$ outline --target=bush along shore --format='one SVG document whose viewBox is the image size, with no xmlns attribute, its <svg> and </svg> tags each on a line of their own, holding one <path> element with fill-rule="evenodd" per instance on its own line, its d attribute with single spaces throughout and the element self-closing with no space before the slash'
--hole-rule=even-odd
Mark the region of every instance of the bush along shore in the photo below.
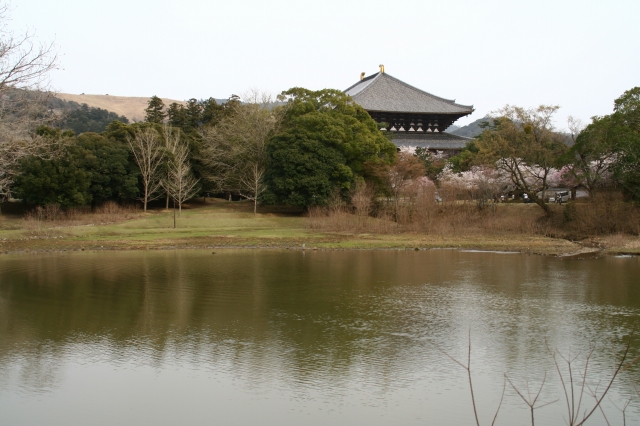
<svg viewBox="0 0 640 426">
<path fill-rule="evenodd" d="M 106 248 L 211 247 L 231 246 L 246 247 L 390 248 L 461 248 L 555 254 L 638 253 L 640 214 L 640 87 L 633 87 L 615 100 L 612 114 L 593 118 L 589 125 L 570 118 L 568 132 L 554 127 L 558 106 L 543 105 L 533 108 L 508 106 L 493 112 L 481 127 L 483 131 L 459 150 L 442 151 L 393 143 L 395 132 L 382 132 L 389 124 L 379 123 L 342 91 L 331 89 L 315 91 L 294 87 L 275 98 L 255 91 L 219 104 L 213 99 L 168 105 L 155 96 L 149 100 L 144 123 L 110 122 L 102 133 L 79 133 L 43 122 L 11 130 L 17 136 L 1 146 L 9 155 L 0 155 L 0 200 L 18 199 L 22 202 L 2 203 L 0 251 Z M 228 203 L 198 200 L 208 193 L 246 202 Z"/>
<path fill-rule="evenodd" d="M 431 207 L 423 207 L 420 214 L 401 213 L 407 219 L 403 221 L 390 220 L 387 213 L 359 215 L 357 210 L 343 205 L 312 209 L 307 212 L 294 208 L 262 207 L 255 217 L 251 201 L 232 202 L 210 198 L 187 202 L 180 218 L 174 211 L 155 206 L 145 213 L 141 209 L 108 203 L 98 209 L 63 209 L 53 206 L 28 210 L 25 214 L 16 211 L 16 206 L 3 205 L 5 213 L 0 218 L 0 254 L 103 250 L 206 249 L 245 248 L 315 250 L 381 249 L 421 250 L 432 249 L 490 250 L 562 256 L 568 259 L 591 257 L 604 254 L 640 254 L 640 238 L 622 233 L 580 234 L 578 224 L 571 227 L 542 218 L 535 206 L 524 204 L 503 204 L 481 209 L 473 203 L 433 203 Z M 578 205 L 573 213 L 577 217 L 584 209 L 583 220 L 600 217 Z M 408 202 L 400 207 L 407 209 L 415 208 Z M 557 206 L 559 218 L 563 210 L 567 206 Z"/>
</svg>

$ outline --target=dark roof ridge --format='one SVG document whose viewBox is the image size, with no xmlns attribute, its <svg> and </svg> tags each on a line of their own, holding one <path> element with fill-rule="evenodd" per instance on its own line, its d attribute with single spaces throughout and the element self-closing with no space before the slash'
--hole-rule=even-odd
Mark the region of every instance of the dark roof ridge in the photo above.
<svg viewBox="0 0 640 426">
<path fill-rule="evenodd" d="M 383 73 L 378 72 L 378 73 L 368 76 L 357 82 L 348 88 L 344 90 L 345 93 L 366 81 L 374 79 Z M 371 86 L 371 84 L 370 84 L 365 87 L 365 88 L 358 92 L 358 94 L 365 92 L 367 88 Z"/>
</svg>

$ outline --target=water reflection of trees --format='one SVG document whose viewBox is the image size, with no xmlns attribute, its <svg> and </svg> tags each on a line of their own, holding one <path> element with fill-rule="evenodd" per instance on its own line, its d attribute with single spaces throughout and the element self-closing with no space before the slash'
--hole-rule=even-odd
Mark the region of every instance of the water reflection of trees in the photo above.
<svg viewBox="0 0 640 426">
<path fill-rule="evenodd" d="M 102 253 L 6 258 L 0 268 L 0 368 L 16 367 L 16 359 L 30 360 L 19 365 L 24 382 L 55 383 L 58 364 L 84 350 L 82 356 L 113 363 L 129 359 L 160 367 L 168 363 L 190 363 L 205 368 L 222 369 L 256 383 L 275 377 L 299 387 L 339 383 L 355 378 L 384 387 L 430 374 L 445 378 L 452 369 L 431 348 L 430 341 L 453 353 L 465 348 L 469 327 L 478 342 L 478 358 L 506 371 L 518 370 L 524 364 L 538 368 L 535 361 L 547 357 L 544 340 L 551 345 L 610 336 L 615 340 L 635 326 L 640 297 L 632 282 L 635 265 L 611 259 L 579 263 L 541 257 L 450 252 L 266 252 L 262 251 L 172 252 Z"/>
</svg>

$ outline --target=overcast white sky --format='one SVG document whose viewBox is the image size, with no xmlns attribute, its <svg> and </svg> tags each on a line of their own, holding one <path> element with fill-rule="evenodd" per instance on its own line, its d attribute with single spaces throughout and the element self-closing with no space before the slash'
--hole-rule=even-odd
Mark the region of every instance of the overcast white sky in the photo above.
<svg viewBox="0 0 640 426">
<path fill-rule="evenodd" d="M 506 104 L 536 106 L 543 103 L 561 105 L 558 124 L 562 128 L 567 115 L 574 115 L 587 122 L 591 116 L 611 113 L 614 98 L 640 83 L 640 0 L 540 0 L 532 1 L 396 0 L 392 1 L 216 0 L 12 0 L 11 27 L 16 32 L 33 29 L 41 40 L 54 40 L 59 47 L 63 69 L 52 74 L 53 86 L 61 92 L 131 96 L 159 96 L 182 100 L 190 98 L 225 98 L 253 87 L 276 93 L 298 85 L 312 89 L 330 88 L 345 89 L 357 81 L 362 70 L 371 75 L 383 63 L 387 73 L 430 93 L 475 106 L 477 112 L 455 123 L 466 124 Z"/>
</svg>

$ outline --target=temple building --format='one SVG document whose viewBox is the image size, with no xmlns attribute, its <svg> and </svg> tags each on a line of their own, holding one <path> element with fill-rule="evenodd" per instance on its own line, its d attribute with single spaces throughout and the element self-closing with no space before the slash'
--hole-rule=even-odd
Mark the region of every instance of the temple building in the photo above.
<svg viewBox="0 0 640 426">
<path fill-rule="evenodd" d="M 423 147 L 433 151 L 443 151 L 448 155 L 456 155 L 472 139 L 448 133 L 445 130 L 458 119 L 474 112 L 473 106 L 461 105 L 452 100 L 441 98 L 414 87 L 386 73 L 383 65 L 380 65 L 380 72 L 366 77 L 362 72 L 359 82 L 346 89 L 345 93 L 366 110 L 376 122 L 386 124 L 381 130 L 394 133 L 391 140 L 399 149 L 406 148 L 413 150 L 417 147 Z"/>
</svg>

